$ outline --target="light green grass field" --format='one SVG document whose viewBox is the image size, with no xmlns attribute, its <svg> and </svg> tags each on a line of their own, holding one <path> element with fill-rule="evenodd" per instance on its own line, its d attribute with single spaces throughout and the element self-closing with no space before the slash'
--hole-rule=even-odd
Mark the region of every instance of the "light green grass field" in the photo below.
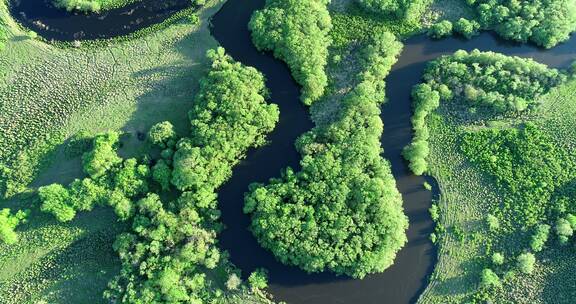
<svg viewBox="0 0 576 304">
<path fill-rule="evenodd" d="M 437 179 L 442 191 L 440 203 L 441 213 L 440 222 L 447 230 L 441 239 L 439 246 L 439 260 L 429 285 L 421 297 L 419 303 L 466 303 L 476 290 L 479 283 L 479 274 L 485 264 L 490 245 L 496 240 L 491 240 L 484 221 L 490 206 L 499 202 L 502 194 L 498 192 L 492 179 L 475 168 L 461 153 L 457 143 L 466 127 L 455 124 L 443 118 L 451 106 L 441 105 L 437 113 L 430 118 L 431 134 L 431 152 L 429 160 L 431 175 Z M 517 275 L 504 283 L 504 287 L 495 291 L 499 303 L 573 303 L 575 292 L 573 287 L 576 282 L 571 269 L 576 261 L 572 247 L 562 247 L 549 240 L 549 248 L 536 255 L 537 261 L 536 269 L 532 275 Z M 542 105 L 533 113 L 520 118 L 534 123 L 554 138 L 556 144 L 575 155 L 576 147 L 576 81 L 573 80 L 553 90 L 542 98 Z M 524 237 L 516 236 L 507 244 L 508 250 L 505 254 L 518 252 L 519 248 L 526 248 L 528 242 Z M 464 232 L 464 238 L 459 240 L 454 232 L 455 227 Z M 509 261 L 514 257 L 508 256 Z"/>
<path fill-rule="evenodd" d="M 25 180 L 33 181 L 32 188 L 54 182 L 66 183 L 81 175 L 80 158 L 67 159 L 62 151 L 63 142 L 78 131 L 86 131 L 91 134 L 111 130 L 120 130 L 129 134 L 121 153 L 132 154 L 142 146 L 136 136 L 138 132 L 145 132 L 157 121 L 171 120 L 181 133 L 189 129 L 187 116 L 199 79 L 207 68 L 206 51 L 218 45 L 210 35 L 207 21 L 225 1 L 213 0 L 199 13 L 201 24 L 194 24 L 186 17 L 173 20 L 167 26 L 127 39 L 107 41 L 75 48 L 55 45 L 27 38 L 25 29 L 20 28 L 7 13 L 5 1 L 0 2 L 0 18 L 6 23 L 10 39 L 4 52 L 0 57 L 0 124 L 0 163 L 16 159 L 25 161 L 17 166 L 33 168 Z M 82 215 L 69 224 L 59 224 L 51 216 L 39 213 L 34 196 L 24 194 L 0 202 L 0 207 L 29 208 L 33 211 L 28 223 L 17 228 L 20 238 L 17 246 L 0 245 L 0 303 L 103 303 L 102 293 L 111 277 L 119 271 L 119 260 L 110 246 L 121 228 L 111 210 L 101 208 Z"/>
</svg>

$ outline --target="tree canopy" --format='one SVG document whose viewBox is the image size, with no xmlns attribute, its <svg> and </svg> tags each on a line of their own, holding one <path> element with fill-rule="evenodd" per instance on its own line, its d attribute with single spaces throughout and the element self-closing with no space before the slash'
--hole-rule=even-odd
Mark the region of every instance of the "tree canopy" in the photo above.
<svg viewBox="0 0 576 304">
<path fill-rule="evenodd" d="M 301 99 L 305 104 L 310 105 L 323 95 L 328 82 L 325 69 L 327 63 L 328 49 L 331 42 L 328 34 L 332 27 L 331 18 L 327 8 L 329 0 L 266 0 L 265 8 L 254 13 L 248 27 L 252 32 L 252 38 L 255 45 L 259 50 L 272 50 L 275 56 L 286 62 L 290 68 L 294 78 L 302 87 L 302 94 Z"/>
<path fill-rule="evenodd" d="M 190 138 L 180 140 L 174 155 L 174 170 L 172 176 L 172 183 L 180 190 L 197 189 L 208 184 L 214 189 L 231 176 L 231 167 L 245 154 L 247 150 L 265 144 L 265 135 L 273 130 L 279 118 L 279 111 L 276 105 L 266 103 L 267 93 L 263 75 L 253 68 L 236 63 L 220 49 L 209 52 L 209 56 L 212 61 L 212 68 L 206 77 L 200 81 L 200 88 L 195 100 L 195 105 L 189 114 L 192 130 Z"/>
<path fill-rule="evenodd" d="M 467 2 L 475 8 L 479 16 L 479 20 L 483 27 L 493 29 L 500 35 L 507 39 L 523 42 L 531 41 L 543 47 L 550 48 L 561 42 L 568 40 L 570 33 L 576 30 L 576 0 L 534 0 L 528 1 L 510 0 L 468 0 Z"/>
<path fill-rule="evenodd" d="M 355 277 L 362 277 L 369 273 L 381 272 L 392 264 L 397 251 L 406 243 L 405 230 L 408 224 L 402 208 L 402 200 L 391 172 L 389 163 L 381 156 L 380 138 L 383 130 L 379 107 L 384 98 L 385 78 L 400 52 L 402 46 L 392 34 L 386 33 L 375 38 L 375 42 L 362 53 L 363 70 L 358 76 L 361 82 L 343 99 L 343 107 L 337 119 L 326 126 L 318 126 L 298 139 L 296 146 L 302 156 L 301 171 L 295 172 L 288 167 L 280 178 L 271 179 L 267 185 L 253 184 L 246 196 L 244 211 L 252 214 L 252 231 L 262 246 L 272 251 L 281 262 L 299 267 L 309 272 L 330 271 Z"/>
</svg>

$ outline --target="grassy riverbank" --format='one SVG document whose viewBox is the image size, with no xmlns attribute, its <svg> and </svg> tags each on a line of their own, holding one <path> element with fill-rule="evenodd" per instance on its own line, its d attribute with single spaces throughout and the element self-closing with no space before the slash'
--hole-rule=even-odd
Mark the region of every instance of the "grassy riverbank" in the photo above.
<svg viewBox="0 0 576 304">
<path fill-rule="evenodd" d="M 486 224 L 486 215 L 509 194 L 496 187 L 494 179 L 488 172 L 483 172 L 466 157 L 461 151 L 460 145 L 463 134 L 479 127 L 454 121 L 449 114 L 457 112 L 455 107 L 442 103 L 437 112 L 428 119 L 430 126 L 430 172 L 438 181 L 442 190 L 439 224 L 447 230 L 442 234 L 439 245 L 439 259 L 430 284 L 418 303 L 465 303 L 479 298 L 480 272 L 487 267 L 499 267 L 490 264 L 490 256 L 497 251 L 503 251 L 505 258 L 505 268 L 512 269 L 518 252 L 529 249 L 532 230 L 514 232 L 508 235 L 491 233 Z M 536 267 L 532 274 L 522 274 L 509 272 L 501 278 L 503 286 L 491 291 L 491 298 L 498 299 L 498 303 L 572 303 L 574 279 L 569 267 L 576 261 L 571 246 L 562 246 L 552 236 L 543 252 L 536 253 Z M 571 81 L 555 89 L 539 99 L 543 104 L 533 112 L 512 118 L 493 121 L 488 124 L 489 128 L 512 128 L 519 123 L 531 122 L 548 137 L 553 139 L 555 146 L 571 155 L 571 162 L 574 162 L 576 135 L 573 127 L 576 122 L 576 81 Z M 553 225 L 555 219 L 550 219 Z"/>
<path fill-rule="evenodd" d="M 207 3 L 206 7 L 196 13 L 191 11 L 180 13 L 181 18 L 173 18 L 163 25 L 121 39 L 84 44 L 77 48 L 55 45 L 34 39 L 9 16 L 5 1 L 0 2 L 0 17 L 9 37 L 6 46 L 0 57 L 0 163 L 13 171 L 0 179 L 10 189 L 11 199 L 0 201 L 0 208 L 10 207 L 14 210 L 28 208 L 32 210 L 28 223 L 18 227 L 19 242 L 15 245 L 0 244 L 0 298 L 3 303 L 104 303 L 102 293 L 108 282 L 120 270 L 120 261 L 111 246 L 116 234 L 126 228 L 116 218 L 111 210 L 97 209 L 90 213 L 82 214 L 70 223 L 62 224 L 49 215 L 40 213 L 35 195 L 17 193 L 33 191 L 36 187 L 54 182 L 66 183 L 82 175 L 80 157 L 66 152 L 66 140 L 80 131 L 90 135 L 105 131 L 116 130 L 126 133 L 120 153 L 125 156 L 132 155 L 144 148 L 137 137 L 159 121 L 170 120 L 180 132 L 189 131 L 188 111 L 198 87 L 198 82 L 209 66 L 205 51 L 218 45 L 208 31 L 208 18 L 215 14 L 224 2 L 215 0 Z M 232 302 L 259 301 L 240 295 L 233 296 Z M 200 23 L 189 17 L 194 14 L 200 17 Z"/>
</svg>

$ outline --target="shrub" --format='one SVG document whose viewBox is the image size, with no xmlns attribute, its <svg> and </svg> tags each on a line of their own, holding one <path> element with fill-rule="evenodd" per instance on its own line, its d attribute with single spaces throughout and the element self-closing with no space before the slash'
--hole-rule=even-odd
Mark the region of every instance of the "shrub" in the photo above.
<svg viewBox="0 0 576 304">
<path fill-rule="evenodd" d="M 487 268 L 482 270 L 481 275 L 480 285 L 483 287 L 489 288 L 494 287 L 500 287 L 503 285 L 502 284 L 499 277 L 490 269 Z"/>
<path fill-rule="evenodd" d="M 453 24 L 449 21 L 448 20 L 444 20 L 442 21 L 437 23 L 431 26 L 428 32 L 428 35 L 433 38 L 438 39 L 452 35 L 453 28 Z"/>
<path fill-rule="evenodd" d="M 532 237 L 531 243 L 530 244 L 531 248 L 534 252 L 538 252 L 542 251 L 543 248 L 549 237 L 550 230 L 550 226 L 545 224 L 541 224 L 539 225 L 538 225 L 535 233 Z"/>
<path fill-rule="evenodd" d="M 21 210 L 12 215 L 9 208 L 5 208 L 0 211 L 0 242 L 3 242 L 9 245 L 17 243 L 18 236 L 14 230 L 17 226 L 23 223 L 26 223 L 28 215 L 29 215 L 29 210 L 23 211 Z"/>
<path fill-rule="evenodd" d="M 517 259 L 517 267 L 519 271 L 525 274 L 530 274 L 533 272 L 535 265 L 536 260 L 534 255 L 531 253 L 524 253 L 520 255 L 519 255 Z"/>
</svg>

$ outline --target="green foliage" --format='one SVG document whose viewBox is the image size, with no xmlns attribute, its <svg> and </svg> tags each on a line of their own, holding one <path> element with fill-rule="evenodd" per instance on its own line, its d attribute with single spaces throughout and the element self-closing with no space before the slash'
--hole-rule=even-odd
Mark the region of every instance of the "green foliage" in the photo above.
<svg viewBox="0 0 576 304">
<path fill-rule="evenodd" d="M 160 184 L 163 190 L 168 190 L 170 180 L 179 189 L 184 190 L 175 201 L 163 202 L 156 193 L 148 193 L 135 203 L 120 208 L 127 214 L 133 214 L 131 231 L 119 236 L 113 246 L 122 260 L 122 271 L 109 285 L 105 297 L 113 302 L 130 303 L 220 303 L 224 294 L 217 286 L 226 286 L 229 291 L 247 290 L 217 247 L 217 234 L 223 227 L 217 221 L 220 213 L 217 209 L 215 190 L 228 178 L 232 167 L 246 152 L 248 148 L 264 144 L 266 134 L 272 130 L 278 119 L 277 106 L 265 104 L 266 91 L 262 74 L 233 61 L 222 49 L 207 53 L 213 62 L 210 72 L 201 81 L 194 108 L 189 112 L 192 128 L 190 137 L 179 140 L 174 157 L 174 173 L 170 168 L 171 153 L 162 153 L 164 159 L 158 160 L 152 169 L 152 179 Z M 250 276 L 249 282 L 254 289 L 266 288 L 266 279 L 263 272 L 258 272 Z M 125 200 L 122 193 L 118 196 L 116 208 Z M 140 172 L 137 167 L 130 165 L 128 172 Z M 223 273 L 227 281 L 221 279 Z"/>
<path fill-rule="evenodd" d="M 267 271 L 264 269 L 258 269 L 253 272 L 249 275 L 248 282 L 252 289 L 256 290 L 263 289 L 267 288 L 268 284 Z"/>
<path fill-rule="evenodd" d="M 64 150 L 66 157 L 70 159 L 81 156 L 86 152 L 92 149 L 92 145 L 93 141 L 92 137 L 86 132 L 78 132 L 71 137 L 65 145 Z"/>
<path fill-rule="evenodd" d="M 467 106 L 481 107 L 491 114 L 515 113 L 524 111 L 536 105 L 538 97 L 546 93 L 553 87 L 565 81 L 566 77 L 555 69 L 551 69 L 532 60 L 515 57 L 511 57 L 491 52 L 482 52 L 475 50 L 469 53 L 462 50 L 451 56 L 444 56 L 429 63 L 424 74 L 425 83 L 417 85 L 413 90 L 412 96 L 414 108 L 412 122 L 415 135 L 411 144 L 404 149 L 403 155 L 409 162 L 409 166 L 414 174 L 421 175 L 428 169 L 427 159 L 429 152 L 428 140 L 429 132 L 426 119 L 439 105 L 440 99 L 445 102 L 453 100 Z"/>
<path fill-rule="evenodd" d="M 381 157 L 380 138 L 383 128 L 378 105 L 384 100 L 385 86 L 384 79 L 400 52 L 401 45 L 392 34 L 384 33 L 374 38 L 374 42 L 361 53 L 362 72 L 358 74 L 360 82 L 342 101 L 343 107 L 335 120 L 326 125 L 317 126 L 299 138 L 296 145 L 302 156 L 300 173 L 287 168 L 281 178 L 273 178 L 267 185 L 253 184 L 245 199 L 244 212 L 252 214 L 252 231 L 262 246 L 272 251 L 281 262 L 299 267 L 309 272 L 330 271 L 355 277 L 362 277 L 369 273 L 381 272 L 392 264 L 396 253 L 406 242 L 407 217 L 403 214 L 401 197 L 397 189 L 388 162 Z"/>
<path fill-rule="evenodd" d="M 328 34 L 332 27 L 330 15 L 327 8 L 329 0 L 267 0 L 264 9 L 254 13 L 249 24 L 255 46 L 260 50 L 272 50 L 275 56 L 286 62 L 291 69 L 293 77 L 302 87 L 302 94 L 301 99 L 306 105 L 310 105 L 323 95 L 328 82 L 325 70 L 328 54 L 328 48 L 331 42 Z"/>
<path fill-rule="evenodd" d="M 502 130 L 490 129 L 467 133 L 463 138 L 461 148 L 465 155 L 484 170 L 495 177 L 497 185 L 505 194 L 502 204 L 497 211 L 506 221 L 512 224 L 530 227 L 540 221 L 546 220 L 546 215 L 554 210 L 552 196 L 556 188 L 571 180 L 576 164 L 572 163 L 564 150 L 558 148 L 552 140 L 538 128 L 531 124 L 527 124 L 519 129 L 506 129 Z"/>
<path fill-rule="evenodd" d="M 167 191 L 170 187 L 170 183 L 172 175 L 172 170 L 168 164 L 163 160 L 159 160 L 154 166 L 152 170 L 152 174 L 153 180 L 160 184 L 161 187 L 163 191 Z"/>
<path fill-rule="evenodd" d="M 437 23 L 431 26 L 428 32 L 428 35 L 433 38 L 438 39 L 443 38 L 449 36 L 451 36 L 453 31 L 453 23 L 448 20 L 444 20 L 442 21 Z"/>
<path fill-rule="evenodd" d="M 105 10 L 122 7 L 134 2 L 140 1 L 142 0 L 52 0 L 57 7 L 66 9 L 68 11 L 94 12 L 98 13 L 99 12 Z"/>
<path fill-rule="evenodd" d="M 454 31 L 459 34 L 468 39 L 470 39 L 474 36 L 478 35 L 481 26 L 480 25 L 477 21 L 473 20 L 469 20 L 464 18 L 460 18 L 455 24 L 454 22 Z"/>
<path fill-rule="evenodd" d="M 90 177 L 95 178 L 103 176 L 110 169 L 122 161 L 115 151 L 115 146 L 119 139 L 119 134 L 115 132 L 107 132 L 109 133 L 102 134 L 95 137 L 93 143 L 93 150 L 83 155 L 83 164 L 84 170 Z"/>
<path fill-rule="evenodd" d="M 531 274 L 534 270 L 536 260 L 535 256 L 531 253 L 521 253 L 517 258 L 517 265 L 516 265 L 519 271 L 525 274 Z"/>
<path fill-rule="evenodd" d="M 493 264 L 497 266 L 503 265 L 505 260 L 504 254 L 497 252 L 493 254 L 491 258 Z"/>
<path fill-rule="evenodd" d="M 176 139 L 177 135 L 172 124 L 168 121 L 164 121 L 156 124 L 149 130 L 148 137 L 152 144 L 154 144 L 164 148 L 166 147 L 168 142 Z"/>
<path fill-rule="evenodd" d="M 133 213 L 133 207 L 130 199 L 139 197 L 147 193 L 149 188 L 150 169 L 145 165 L 141 164 L 135 159 L 122 160 L 117 154 L 115 146 L 118 140 L 118 134 L 113 132 L 99 134 L 94 138 L 93 149 L 85 153 L 83 158 L 85 172 L 91 176 L 82 180 L 76 179 L 67 188 L 58 184 L 40 187 L 38 191 L 42 205 L 40 210 L 54 215 L 58 221 L 63 222 L 71 221 L 78 211 L 91 211 L 94 206 L 107 204 L 112 206 L 121 220 L 127 220 Z"/>
<path fill-rule="evenodd" d="M 440 217 L 439 209 L 438 204 L 432 204 L 432 205 L 429 209 L 429 211 L 431 218 L 434 222 L 438 222 L 438 221 Z"/>
<path fill-rule="evenodd" d="M 481 276 L 480 285 L 483 287 L 488 287 L 486 288 L 495 287 L 501 287 L 502 285 L 500 279 L 496 273 L 495 273 L 490 269 L 486 268 L 481 272 Z"/>
<path fill-rule="evenodd" d="M 495 216 L 491 214 L 489 214 L 486 218 L 486 223 L 488 227 L 489 231 L 497 231 L 500 227 L 500 223 L 499 219 Z"/>
<path fill-rule="evenodd" d="M 460 50 L 451 56 L 444 56 L 431 62 L 425 72 L 424 79 L 436 90 L 442 85 L 446 85 L 454 95 L 455 99 L 471 105 L 487 107 L 497 112 L 521 112 L 536 102 L 538 97 L 546 93 L 553 87 L 558 85 L 566 80 L 565 76 L 555 69 L 550 69 L 546 66 L 529 59 L 508 56 L 491 52 L 483 52 L 476 50 L 469 52 Z"/>
<path fill-rule="evenodd" d="M 541 224 L 536 227 L 536 231 L 532 237 L 530 245 L 531 249 L 535 252 L 539 252 L 543 250 L 544 246 L 547 241 L 549 237 L 551 227 L 545 224 Z"/>
<path fill-rule="evenodd" d="M 403 150 L 403 155 L 409 162 L 409 166 L 412 172 L 417 175 L 421 175 L 427 170 L 428 164 L 426 160 L 429 154 L 429 144 L 428 146 L 429 131 L 426 122 L 427 116 L 435 110 L 439 106 L 440 96 L 438 92 L 433 90 L 429 84 L 421 84 L 414 87 L 412 94 L 414 113 L 412 117 L 412 122 L 414 133 L 414 137 L 412 143 Z"/>
<path fill-rule="evenodd" d="M 563 218 L 559 218 L 556 222 L 555 226 L 555 230 L 561 244 L 566 244 L 573 235 L 574 233 L 572 226 L 569 221 Z"/>
<path fill-rule="evenodd" d="M 524 42 L 529 40 L 543 47 L 550 48 L 561 42 L 568 40 L 570 33 L 576 30 L 576 1 L 572 0 L 539 0 L 535 1 L 481 0 L 468 0 L 468 3 L 472 5 L 476 10 L 479 16 L 479 20 L 483 27 L 493 29 L 504 38 L 517 41 Z"/>
<path fill-rule="evenodd" d="M 52 214 L 56 217 L 58 221 L 63 222 L 67 222 L 72 220 L 75 216 L 76 212 L 72 206 L 70 206 L 69 201 L 70 196 L 69 192 L 66 188 L 61 185 L 57 184 L 52 184 L 52 185 L 41 187 L 39 189 L 39 196 L 42 202 L 41 210 Z"/>
<path fill-rule="evenodd" d="M 376 13 L 381 15 L 392 16 L 396 18 L 409 20 L 413 22 L 419 22 L 419 19 L 431 2 L 427 0 L 357 0 L 361 7 L 371 12 Z"/>
<path fill-rule="evenodd" d="M 19 225 L 26 222 L 29 214 L 29 210 L 24 211 L 20 210 L 13 215 L 11 214 L 10 209 L 6 208 L 0 210 L 0 242 L 3 242 L 9 245 L 14 244 L 18 241 L 18 237 L 14 229 Z"/>
<path fill-rule="evenodd" d="M 174 155 L 172 182 L 179 190 L 197 189 L 206 185 L 216 188 L 231 176 L 231 167 L 236 164 L 249 148 L 265 145 L 265 135 L 273 129 L 279 118 L 278 106 L 265 104 L 267 94 L 263 75 L 253 68 L 243 66 L 235 62 L 220 49 L 209 52 L 209 57 L 213 61 L 211 71 L 200 82 L 200 88 L 195 100 L 195 105 L 189 114 L 193 133 L 189 139 L 181 140 Z"/>
</svg>

